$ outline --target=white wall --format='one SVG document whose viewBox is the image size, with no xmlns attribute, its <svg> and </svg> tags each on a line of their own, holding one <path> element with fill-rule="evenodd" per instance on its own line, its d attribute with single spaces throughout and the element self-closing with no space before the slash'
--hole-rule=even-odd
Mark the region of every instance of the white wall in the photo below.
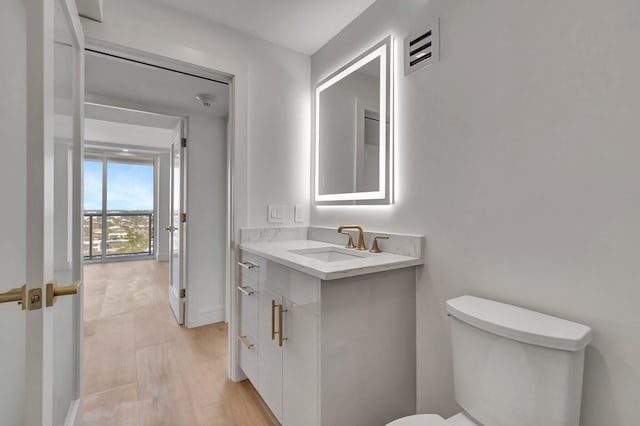
<svg viewBox="0 0 640 426">
<path fill-rule="evenodd" d="M 285 224 L 293 222 L 293 205 L 309 203 L 309 134 L 310 112 L 309 74 L 310 60 L 308 56 L 280 47 L 245 34 L 147 1 L 110 0 L 106 2 L 104 24 L 83 19 L 83 27 L 89 40 L 100 40 L 143 50 L 151 48 L 170 57 L 177 55 L 197 63 L 205 57 L 218 57 L 225 62 L 246 70 L 248 79 L 248 160 L 237 169 L 239 185 L 248 180 L 248 192 L 239 194 L 248 204 L 246 212 L 240 212 L 241 226 L 258 226 L 266 224 L 267 203 L 286 204 Z M 235 154 L 241 156 L 246 152 L 242 147 Z"/>
<path fill-rule="evenodd" d="M 380 0 L 312 57 L 312 85 L 391 32 L 397 39 L 397 48 L 408 33 L 420 30 L 429 18 L 441 17 L 441 62 L 407 78 L 402 75 L 401 51 L 397 51 L 396 168 L 396 204 L 385 207 L 311 207 L 311 225 L 332 226 L 357 220 L 367 229 L 425 234 L 427 238 L 427 265 L 419 272 L 417 289 L 418 411 L 450 415 L 456 410 L 452 390 L 449 336 L 444 310 L 445 299 L 458 295 L 472 294 L 524 306 L 593 326 L 594 342 L 587 348 L 582 409 L 582 425 L 640 425 L 640 347 L 639 343 L 640 254 L 640 146 L 638 142 L 640 109 L 640 3 L 631 0 L 541 2 L 537 1 L 417 0 Z"/>
<path fill-rule="evenodd" d="M 3 1 L 0 16 L 0 95 L 0 138 L 2 149 L 0 157 L 0 221 L 3 225 L 2 239 L 0 239 L 0 269 L 2 273 L 0 293 L 24 284 L 26 279 L 26 122 L 26 24 L 24 2 L 17 0 Z M 0 389 L 0 411 L 3 423 L 12 424 L 22 424 L 24 411 L 25 369 L 25 314 L 16 303 L 0 305 L 0 375 L 2 382 Z"/>
</svg>

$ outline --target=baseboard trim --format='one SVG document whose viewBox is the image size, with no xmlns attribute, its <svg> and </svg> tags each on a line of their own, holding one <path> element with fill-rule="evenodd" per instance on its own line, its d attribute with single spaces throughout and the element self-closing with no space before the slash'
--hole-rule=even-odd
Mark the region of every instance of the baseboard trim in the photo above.
<svg viewBox="0 0 640 426">
<path fill-rule="evenodd" d="M 225 311 L 224 307 L 220 306 L 213 308 L 209 309 L 205 309 L 198 312 L 193 316 L 187 315 L 187 321 L 186 328 L 193 328 L 215 323 L 221 322 L 225 321 Z"/>
</svg>

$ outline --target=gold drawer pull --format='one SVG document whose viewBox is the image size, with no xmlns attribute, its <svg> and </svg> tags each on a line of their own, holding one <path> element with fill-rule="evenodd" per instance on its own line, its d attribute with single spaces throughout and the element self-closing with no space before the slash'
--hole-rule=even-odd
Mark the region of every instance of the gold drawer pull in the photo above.
<svg viewBox="0 0 640 426">
<path fill-rule="evenodd" d="M 283 313 L 288 312 L 288 310 L 283 308 L 283 304 L 276 304 L 275 300 L 272 300 L 271 314 L 272 314 L 271 318 L 272 334 L 271 336 L 272 340 L 275 340 L 275 335 L 278 334 L 278 346 L 283 347 L 283 340 L 289 340 L 285 337 L 283 337 Z M 278 310 L 278 331 L 275 331 L 275 313 L 276 307 Z"/>
<path fill-rule="evenodd" d="M 281 305 L 277 305 L 279 309 L 279 329 L 278 334 L 279 338 L 278 343 L 279 347 L 283 347 L 283 342 L 284 340 L 288 340 L 288 338 L 284 337 L 283 336 L 283 314 L 284 312 L 288 312 L 288 310 L 283 308 L 283 304 L 279 304 Z"/>
<path fill-rule="evenodd" d="M 275 300 L 272 300 L 271 311 L 271 339 L 275 341 L 275 333 L 276 335 L 275 326 L 275 314 L 276 304 Z"/>
<path fill-rule="evenodd" d="M 245 261 L 247 262 L 237 262 L 238 266 L 242 267 L 242 268 L 250 270 L 251 269 L 260 267 L 259 266 L 259 265 L 249 261 Z"/>
<path fill-rule="evenodd" d="M 238 335 L 237 338 L 247 349 L 251 349 L 255 346 L 253 344 L 247 341 L 246 336 L 242 336 Z"/>
<path fill-rule="evenodd" d="M 238 286 L 237 289 L 242 293 L 248 296 L 252 296 L 255 292 L 256 291 L 249 287 Z"/>
</svg>

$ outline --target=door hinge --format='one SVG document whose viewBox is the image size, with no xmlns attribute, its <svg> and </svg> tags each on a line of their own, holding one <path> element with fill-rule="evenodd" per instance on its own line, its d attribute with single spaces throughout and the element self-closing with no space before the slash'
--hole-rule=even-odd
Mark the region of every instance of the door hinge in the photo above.
<svg viewBox="0 0 640 426">
<path fill-rule="evenodd" d="M 184 223 L 187 221 L 187 213 L 181 213 L 180 219 L 181 217 L 181 222 Z"/>
<path fill-rule="evenodd" d="M 181 146 L 184 148 L 188 147 L 187 146 L 187 138 L 181 138 Z"/>
<path fill-rule="evenodd" d="M 180 298 L 185 298 L 186 296 L 186 289 L 181 289 L 180 292 Z"/>
</svg>

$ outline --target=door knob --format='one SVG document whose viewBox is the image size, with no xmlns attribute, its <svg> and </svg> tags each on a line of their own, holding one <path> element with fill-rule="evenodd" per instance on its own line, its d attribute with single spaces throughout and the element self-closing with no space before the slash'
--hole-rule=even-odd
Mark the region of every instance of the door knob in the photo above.
<svg viewBox="0 0 640 426">
<path fill-rule="evenodd" d="M 60 296 L 70 295 L 77 294 L 79 282 L 75 282 L 71 285 L 65 286 L 59 286 L 55 279 L 48 282 L 46 286 L 46 306 L 52 306 L 56 302 L 56 298 Z"/>
<path fill-rule="evenodd" d="M 0 294 L 0 303 L 16 302 L 21 306 L 22 310 L 34 310 L 41 309 L 42 305 L 41 295 L 42 293 L 42 289 L 38 287 L 29 289 L 27 291 L 27 286 L 23 285 L 22 287 L 12 289 L 6 292 Z"/>
<path fill-rule="evenodd" d="M 22 305 L 22 309 L 25 310 L 26 300 L 26 286 L 24 285 L 21 287 L 12 289 L 6 292 L 0 294 L 0 303 L 4 303 L 15 302 Z"/>
<path fill-rule="evenodd" d="M 163 229 L 168 232 L 172 232 L 176 230 L 177 228 L 175 226 L 172 225 L 168 226 L 167 226 Z"/>
</svg>

